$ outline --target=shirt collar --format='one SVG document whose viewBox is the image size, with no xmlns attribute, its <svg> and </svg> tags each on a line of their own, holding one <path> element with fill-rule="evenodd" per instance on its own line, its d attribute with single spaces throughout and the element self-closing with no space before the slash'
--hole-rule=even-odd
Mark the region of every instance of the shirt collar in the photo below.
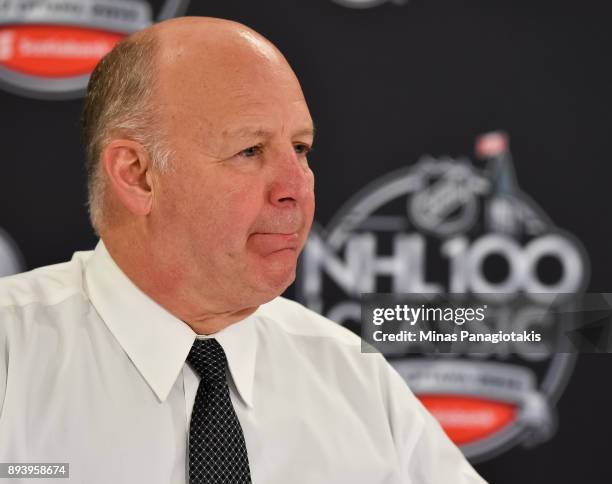
<svg viewBox="0 0 612 484">
<path fill-rule="evenodd" d="M 181 370 L 197 335 L 189 326 L 162 307 L 144 293 L 124 274 L 111 257 L 101 240 L 87 264 L 85 275 L 90 300 L 104 322 L 161 402 L 165 401 Z M 242 399 L 248 406 L 252 406 L 253 385 L 257 344 L 254 313 L 241 321 L 233 324 L 210 336 L 218 340 L 225 351 L 231 376 Z"/>
</svg>

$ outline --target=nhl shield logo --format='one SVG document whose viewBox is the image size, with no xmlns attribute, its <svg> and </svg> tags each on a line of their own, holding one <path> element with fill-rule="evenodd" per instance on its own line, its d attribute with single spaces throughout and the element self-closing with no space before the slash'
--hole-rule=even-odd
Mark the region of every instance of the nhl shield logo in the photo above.
<svg viewBox="0 0 612 484">
<path fill-rule="evenodd" d="M 568 233 L 558 228 L 536 203 L 519 188 L 514 172 L 507 135 L 501 131 L 482 135 L 476 142 L 476 163 L 466 159 L 424 157 L 416 164 L 389 174 L 373 182 L 349 200 L 326 228 L 314 227 L 303 253 L 296 283 L 297 297 L 302 303 L 359 333 L 361 312 L 359 295 L 366 293 L 436 294 L 441 295 L 468 294 L 472 301 L 488 303 L 491 312 L 496 299 L 504 300 L 504 295 L 526 294 L 529 307 L 500 308 L 496 320 L 506 328 L 525 323 L 521 318 L 545 303 L 546 295 L 576 293 L 584 291 L 588 278 L 588 260 L 580 243 Z M 450 354 L 434 356 L 424 353 L 417 355 L 391 351 L 385 352 L 388 359 L 465 455 L 474 461 L 487 459 L 519 444 L 531 446 L 549 439 L 554 433 L 557 424 L 555 408 L 573 370 L 576 354 L 522 352 L 519 348 L 511 353 Z"/>
<path fill-rule="evenodd" d="M 64 99 L 78 97 L 84 92 L 91 72 L 100 59 L 122 38 L 155 22 L 180 15 L 186 10 L 188 0 L 147 1 L 142 0 L 0 0 L 0 86 L 11 92 L 29 97 L 49 99 Z"/>
</svg>

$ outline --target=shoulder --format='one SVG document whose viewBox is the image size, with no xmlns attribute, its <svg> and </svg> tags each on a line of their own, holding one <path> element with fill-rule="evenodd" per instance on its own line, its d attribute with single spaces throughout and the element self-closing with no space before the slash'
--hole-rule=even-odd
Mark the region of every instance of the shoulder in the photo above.
<svg viewBox="0 0 612 484">
<path fill-rule="evenodd" d="M 341 376 L 344 380 L 343 386 L 360 381 L 372 384 L 386 386 L 386 381 L 393 370 L 382 355 L 377 352 L 364 351 L 361 338 L 350 330 L 294 301 L 279 296 L 261 307 L 258 312 L 262 337 L 268 340 L 274 351 L 291 361 L 300 360 L 327 377 L 331 375 Z"/>
<path fill-rule="evenodd" d="M 76 295 L 85 295 L 83 278 L 85 264 L 92 252 L 76 252 L 70 261 L 58 264 L 43 267 L 27 272 L 8 277 L 0 278 L 0 314 L 5 314 L 9 311 L 34 305 L 41 306 L 54 306 Z"/>
<path fill-rule="evenodd" d="M 370 351 L 365 351 L 360 337 L 346 328 L 296 302 L 279 297 L 258 309 L 260 321 L 267 327 L 263 335 L 268 341 L 267 345 L 280 355 L 286 363 L 286 368 L 296 369 L 288 361 L 302 363 L 339 392 L 349 395 L 357 395 L 364 406 L 371 410 L 377 408 L 385 414 L 390 421 L 407 419 L 412 425 L 413 430 L 423 426 L 422 407 L 403 379 L 382 355 L 368 346 Z"/>
<path fill-rule="evenodd" d="M 327 318 L 296 302 L 283 297 L 278 297 L 258 308 L 258 315 L 273 322 L 280 330 L 298 337 L 310 337 L 327 339 L 340 345 L 360 348 L 361 340 L 356 334 Z"/>
<path fill-rule="evenodd" d="M 278 297 L 259 308 L 258 313 L 261 322 L 267 326 L 266 337 L 276 334 L 281 334 L 285 342 L 296 352 L 302 355 L 308 355 L 310 360 L 316 360 L 321 367 L 332 374 L 331 368 L 325 368 L 325 365 L 333 365 L 335 370 L 343 367 L 349 375 L 358 376 L 357 380 L 366 382 L 369 387 L 373 384 L 377 386 L 385 393 L 385 397 L 392 400 L 394 394 L 402 394 L 413 403 L 414 398 L 405 381 L 380 353 L 362 341 L 358 335 L 346 328 L 294 301 L 282 297 Z"/>
</svg>

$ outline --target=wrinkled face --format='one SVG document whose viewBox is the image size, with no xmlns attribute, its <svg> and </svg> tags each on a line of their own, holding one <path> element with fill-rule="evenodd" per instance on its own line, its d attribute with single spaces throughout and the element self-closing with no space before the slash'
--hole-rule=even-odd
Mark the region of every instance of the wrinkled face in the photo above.
<svg viewBox="0 0 612 484">
<path fill-rule="evenodd" d="M 314 209 L 314 177 L 306 159 L 313 142 L 313 124 L 299 85 L 290 69 L 264 52 L 260 59 L 229 59 L 214 75 L 204 66 L 195 65 L 179 78 L 171 77 L 161 84 L 160 98 L 174 100 L 162 106 L 170 147 L 174 150 L 173 169 L 159 175 L 155 182 L 152 228 L 171 270 L 171 277 L 188 291 L 200 291 L 216 311 L 261 304 L 280 294 L 294 280 L 297 258 L 304 244 L 312 222 Z"/>
</svg>

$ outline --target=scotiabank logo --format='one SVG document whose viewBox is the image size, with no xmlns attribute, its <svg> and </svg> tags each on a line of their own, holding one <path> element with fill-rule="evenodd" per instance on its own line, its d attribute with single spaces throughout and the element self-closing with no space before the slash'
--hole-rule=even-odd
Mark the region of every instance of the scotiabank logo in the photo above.
<svg viewBox="0 0 612 484">
<path fill-rule="evenodd" d="M 137 0 L 0 0 L 0 82 L 7 90 L 31 97 L 52 99 L 76 97 L 82 94 L 86 86 L 91 72 L 100 59 L 122 38 L 157 21 L 175 16 L 183 12 L 188 0 L 169 0 L 165 2 L 151 2 Z"/>
<path fill-rule="evenodd" d="M 527 328 L 535 316 L 539 317 L 542 324 L 552 328 L 561 323 L 561 316 L 549 310 L 550 295 L 582 292 L 588 280 L 588 260 L 580 243 L 570 234 L 558 228 L 536 203 L 518 187 L 510 154 L 508 136 L 501 131 L 482 135 L 476 142 L 476 163 L 467 158 L 424 157 L 416 163 L 375 180 L 346 203 L 326 228 L 314 227 L 303 253 L 296 285 L 298 299 L 311 308 L 359 333 L 361 318 L 360 297 L 361 293 L 383 293 L 459 295 L 487 308 L 487 321 L 492 331 Z M 555 407 L 572 373 L 576 355 L 543 350 L 537 354 L 520 345 L 509 350 L 498 346 L 479 353 L 437 355 L 409 352 L 394 342 L 381 350 L 450 436 L 471 460 L 484 460 L 519 444 L 532 446 L 553 437 L 557 423 Z M 546 320 L 540 315 L 548 309 Z"/>
</svg>

